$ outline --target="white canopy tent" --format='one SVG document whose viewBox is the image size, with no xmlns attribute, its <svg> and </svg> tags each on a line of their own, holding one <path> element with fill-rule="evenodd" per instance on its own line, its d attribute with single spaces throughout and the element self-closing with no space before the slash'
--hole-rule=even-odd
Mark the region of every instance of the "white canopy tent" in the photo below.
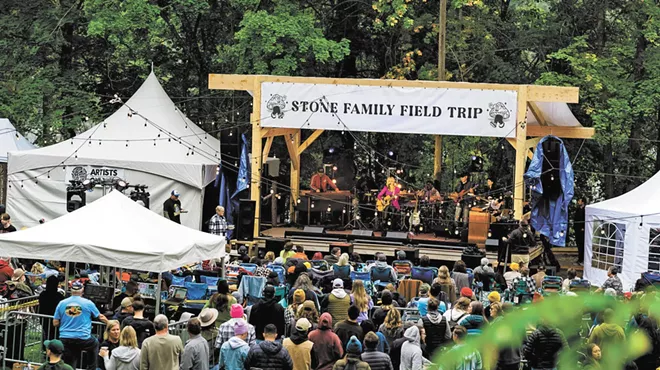
<svg viewBox="0 0 660 370">
<path fill-rule="evenodd" d="M 87 263 L 142 271 L 161 272 L 168 271 L 184 265 L 214 258 L 224 258 L 226 241 L 224 238 L 185 227 L 152 212 L 117 191 L 112 191 L 104 197 L 84 207 L 41 225 L 17 232 L 0 234 L 0 249 L 5 256 L 43 260 L 54 260 Z"/>
<path fill-rule="evenodd" d="M 220 143 L 215 137 L 208 135 L 180 112 L 168 96 L 152 72 L 134 95 L 112 115 L 97 125 L 71 139 L 46 147 L 25 152 L 13 152 L 9 153 L 8 178 L 12 185 L 8 190 L 7 208 L 17 226 L 33 226 L 42 218 L 52 220 L 66 213 L 66 189 L 71 179 L 82 179 L 95 176 L 121 178 L 131 184 L 147 185 L 151 196 L 150 209 L 161 215 L 163 203 L 175 188 L 181 193 L 182 208 L 190 212 L 181 216 L 182 224 L 197 229 L 201 227 L 201 216 L 205 186 L 215 179 Z M 87 194 L 88 204 L 103 195 L 102 190 Z M 196 148 L 191 155 L 189 148 Z M 129 117 L 131 110 L 136 113 Z"/>
<path fill-rule="evenodd" d="M 37 147 L 31 143 L 21 134 L 16 129 L 9 119 L 5 118 L 0 118 L 0 163 L 7 163 L 8 152 L 23 151 L 33 149 Z"/>
<path fill-rule="evenodd" d="M 660 172 L 631 191 L 620 196 L 605 201 L 586 206 L 585 249 L 585 259 L 584 276 L 596 285 L 601 285 L 607 278 L 607 269 L 611 266 L 617 266 L 625 291 L 633 287 L 640 274 L 649 270 L 658 271 L 660 267 L 660 212 Z"/>
</svg>

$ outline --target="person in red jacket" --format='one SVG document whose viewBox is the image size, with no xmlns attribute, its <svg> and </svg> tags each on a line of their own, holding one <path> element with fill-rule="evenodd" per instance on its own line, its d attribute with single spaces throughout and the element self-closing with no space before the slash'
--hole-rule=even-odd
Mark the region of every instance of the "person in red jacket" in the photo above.
<svg viewBox="0 0 660 370">
<path fill-rule="evenodd" d="M 335 362 L 343 357 L 343 347 L 339 338 L 332 330 L 332 316 L 326 312 L 321 315 L 319 322 L 318 329 L 309 332 L 308 339 L 315 344 L 312 348 L 318 360 L 318 364 L 317 370 L 330 370 L 334 367 Z"/>
<path fill-rule="evenodd" d="M 0 283 L 3 283 L 9 280 L 10 280 L 14 273 L 14 269 L 11 266 L 9 262 L 9 258 L 0 258 Z"/>
</svg>

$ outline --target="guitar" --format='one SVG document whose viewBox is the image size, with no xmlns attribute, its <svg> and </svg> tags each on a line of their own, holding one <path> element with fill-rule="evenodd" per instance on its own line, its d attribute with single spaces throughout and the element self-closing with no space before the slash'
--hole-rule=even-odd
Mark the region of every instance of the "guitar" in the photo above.
<svg viewBox="0 0 660 370">
<path fill-rule="evenodd" d="M 417 201 L 415 204 L 415 208 L 411 214 L 410 219 L 409 217 L 410 227 L 409 232 L 412 227 L 416 227 L 420 225 L 421 223 L 420 211 L 418 210 L 419 202 L 417 197 Z"/>
<path fill-rule="evenodd" d="M 459 203 L 463 200 L 465 196 L 472 193 L 474 189 L 472 186 L 471 188 L 467 189 L 465 189 L 457 193 L 453 193 L 451 197 L 454 201 L 454 202 L 458 204 Z"/>
<path fill-rule="evenodd" d="M 376 203 L 376 207 L 379 212 L 381 212 L 385 209 L 391 205 L 392 200 L 392 196 L 388 196 L 390 195 L 386 196 L 381 199 L 377 199 Z"/>
</svg>

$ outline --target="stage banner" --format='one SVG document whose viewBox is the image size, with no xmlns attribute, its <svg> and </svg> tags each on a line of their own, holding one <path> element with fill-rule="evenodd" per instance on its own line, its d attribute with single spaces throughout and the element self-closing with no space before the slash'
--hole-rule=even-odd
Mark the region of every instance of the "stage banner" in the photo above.
<svg viewBox="0 0 660 370">
<path fill-rule="evenodd" d="M 293 128 L 403 133 L 495 137 L 515 137 L 517 102 L 517 90 L 451 89 L 394 87 L 292 83 L 278 83 L 264 82 L 261 86 L 261 126 L 266 127 Z"/>
<path fill-rule="evenodd" d="M 124 169 L 107 167 L 93 166 L 86 165 L 84 166 L 66 166 L 66 170 L 65 183 L 68 183 L 72 180 L 81 181 L 81 182 L 87 179 L 93 179 L 98 182 L 105 181 L 111 181 L 118 178 L 125 180 L 125 173 Z"/>
</svg>

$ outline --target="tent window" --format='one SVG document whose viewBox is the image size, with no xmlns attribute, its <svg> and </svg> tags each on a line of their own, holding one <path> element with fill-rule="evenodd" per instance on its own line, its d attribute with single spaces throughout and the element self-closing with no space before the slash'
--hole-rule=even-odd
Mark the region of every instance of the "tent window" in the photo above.
<svg viewBox="0 0 660 370">
<path fill-rule="evenodd" d="M 660 228 L 651 228 L 649 238 L 649 246 L 648 269 L 649 271 L 660 272 Z"/>
<path fill-rule="evenodd" d="M 592 267 L 602 270 L 607 270 L 609 267 L 616 266 L 621 273 L 624 253 L 625 225 L 616 223 L 596 221 L 592 241 L 592 250 L 593 254 L 592 261 Z"/>
</svg>

